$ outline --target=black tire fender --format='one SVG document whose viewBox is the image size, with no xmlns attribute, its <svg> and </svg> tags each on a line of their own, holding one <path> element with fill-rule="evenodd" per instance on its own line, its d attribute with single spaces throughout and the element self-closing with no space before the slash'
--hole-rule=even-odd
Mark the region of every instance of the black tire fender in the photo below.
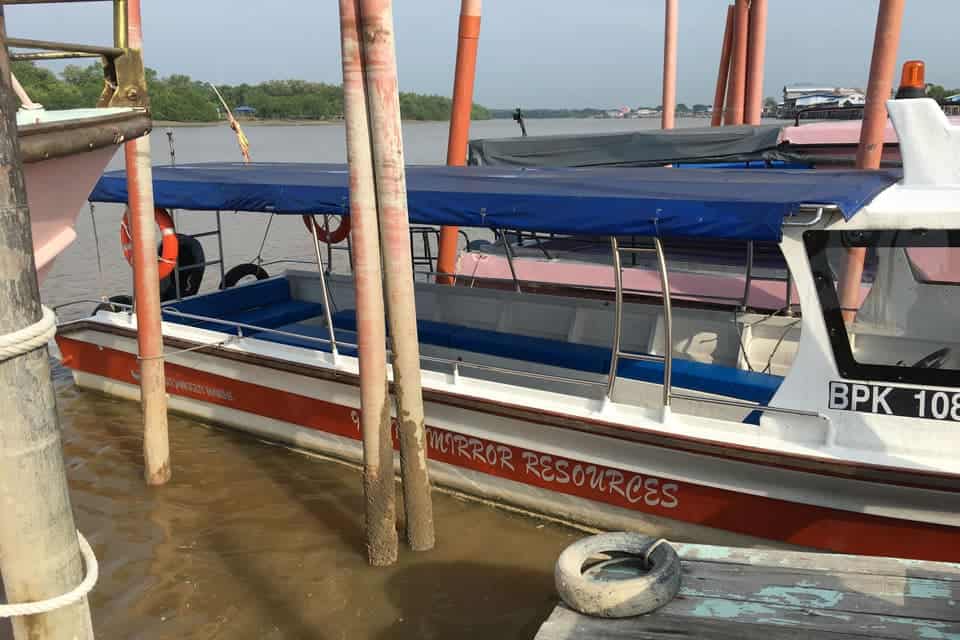
<svg viewBox="0 0 960 640">
<path fill-rule="evenodd" d="M 249 276 L 255 276 L 257 280 L 263 280 L 269 278 L 269 274 L 261 266 L 251 263 L 245 263 L 233 267 L 226 273 L 220 285 L 220 289 L 230 288 L 236 285 L 242 279 Z"/>
</svg>

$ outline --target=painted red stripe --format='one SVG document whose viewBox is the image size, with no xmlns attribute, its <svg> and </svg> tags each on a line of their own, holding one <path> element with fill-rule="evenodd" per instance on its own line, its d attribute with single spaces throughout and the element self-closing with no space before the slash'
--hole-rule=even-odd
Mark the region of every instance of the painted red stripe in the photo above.
<svg viewBox="0 0 960 640">
<path fill-rule="evenodd" d="M 491 475 L 640 512 L 759 537 L 838 552 L 948 561 L 960 561 L 955 528 L 795 503 L 608 467 L 470 436 L 435 427 L 427 427 L 429 458 Z M 359 410 L 170 363 L 166 364 L 167 386 L 170 393 L 255 414 L 359 441 Z M 138 365 L 134 355 L 58 335 L 65 364 L 73 369 L 136 385 Z"/>
</svg>

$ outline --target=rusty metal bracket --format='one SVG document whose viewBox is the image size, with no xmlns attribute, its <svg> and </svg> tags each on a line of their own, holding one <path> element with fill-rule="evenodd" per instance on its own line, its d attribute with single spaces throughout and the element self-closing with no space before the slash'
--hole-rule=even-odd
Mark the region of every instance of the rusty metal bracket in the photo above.
<svg viewBox="0 0 960 640">
<path fill-rule="evenodd" d="M 133 49 L 124 49 L 122 54 L 116 57 L 105 60 L 105 87 L 98 102 L 98 107 L 140 107 L 149 110 L 149 100 L 142 54 L 141 50 Z"/>
</svg>

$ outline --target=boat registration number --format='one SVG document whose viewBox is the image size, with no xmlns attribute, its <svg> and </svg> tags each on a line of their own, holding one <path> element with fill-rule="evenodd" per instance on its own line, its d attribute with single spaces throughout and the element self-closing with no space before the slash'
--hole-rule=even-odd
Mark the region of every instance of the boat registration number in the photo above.
<svg viewBox="0 0 960 640">
<path fill-rule="evenodd" d="M 829 381 L 829 409 L 888 415 L 951 421 L 960 421 L 960 391 L 949 391 L 834 381 Z"/>
</svg>

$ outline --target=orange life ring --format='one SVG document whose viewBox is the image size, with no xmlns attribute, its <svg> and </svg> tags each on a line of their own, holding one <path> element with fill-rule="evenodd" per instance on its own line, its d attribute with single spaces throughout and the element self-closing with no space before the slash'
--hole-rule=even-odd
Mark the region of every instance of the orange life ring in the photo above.
<svg viewBox="0 0 960 640">
<path fill-rule="evenodd" d="M 158 275 L 161 280 L 169 276 L 174 270 L 177 262 L 179 247 L 179 243 L 176 235 L 172 218 L 169 212 L 165 209 L 157 207 L 155 211 L 155 220 L 161 231 L 162 241 L 161 255 L 158 259 Z M 127 208 L 121 222 L 120 234 L 123 254 L 129 264 L 133 266 L 133 247 L 130 230 L 130 212 Z"/>
<path fill-rule="evenodd" d="M 303 220 L 307 229 L 311 234 L 316 233 L 319 240 L 329 244 L 336 244 L 346 239 L 350 231 L 350 218 L 347 216 L 341 216 L 339 226 L 331 232 L 317 224 L 312 215 L 304 215 Z"/>
</svg>

